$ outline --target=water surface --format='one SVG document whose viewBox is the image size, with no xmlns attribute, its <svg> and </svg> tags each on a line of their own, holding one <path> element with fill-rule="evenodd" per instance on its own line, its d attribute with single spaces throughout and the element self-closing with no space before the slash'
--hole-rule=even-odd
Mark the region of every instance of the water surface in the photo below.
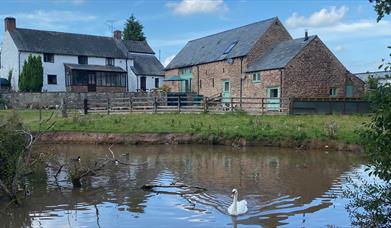
<svg viewBox="0 0 391 228">
<path fill-rule="evenodd" d="M 210 146 L 113 146 L 115 157 L 125 162 L 140 165 L 134 166 L 110 164 L 98 175 L 83 179 L 83 187 L 74 189 L 69 181 L 66 168 L 60 173 L 57 183 L 53 177 L 56 171 L 55 164 L 35 176 L 31 181 L 31 196 L 19 207 L 10 207 L 11 216 L 0 214 L 0 226 L 11 227 L 29 226 L 38 227 L 213 227 L 324 227 L 329 226 L 346 227 L 350 226 L 350 219 L 344 207 L 347 202 L 340 195 L 348 177 L 363 172 L 364 162 L 360 155 L 346 152 L 306 151 L 256 147 L 241 149 L 234 149 L 230 147 Z M 56 154 L 56 160 L 61 163 L 67 162 L 72 158 L 80 156 L 82 165 L 91 165 L 97 160 L 112 156 L 106 146 L 76 145 L 42 145 L 34 147 L 36 152 L 49 151 Z M 194 194 L 176 194 L 184 189 L 158 189 L 169 193 L 159 193 L 141 190 L 143 184 L 168 184 L 178 183 L 206 188 L 206 192 Z M 226 209 L 231 203 L 230 194 L 233 187 L 239 190 L 239 199 L 247 199 L 249 211 L 244 215 L 232 217 L 227 214 Z M 4 199 L 0 203 L 1 208 L 5 207 Z"/>
</svg>

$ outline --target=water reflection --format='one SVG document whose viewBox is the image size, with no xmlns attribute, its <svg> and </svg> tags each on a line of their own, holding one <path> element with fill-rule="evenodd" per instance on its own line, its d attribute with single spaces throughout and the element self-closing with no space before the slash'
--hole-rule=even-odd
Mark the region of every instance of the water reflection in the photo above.
<svg viewBox="0 0 391 228">
<path fill-rule="evenodd" d="M 189 146 L 114 146 L 115 156 L 129 162 L 142 164 L 138 166 L 110 165 L 101 175 L 88 177 L 83 180 L 83 188 L 73 189 L 67 177 L 67 169 L 60 173 L 57 183 L 52 175 L 58 170 L 49 168 L 32 180 L 32 196 L 20 207 L 13 207 L 8 211 L 12 216 L 0 215 L 0 220 L 10 227 L 31 226 L 83 226 L 102 227 L 111 226 L 122 227 L 131 224 L 137 227 L 143 226 L 178 227 L 207 227 L 218 226 L 237 227 L 243 225 L 273 227 L 286 224 L 302 226 L 321 225 L 349 225 L 349 219 L 343 207 L 345 202 L 339 198 L 345 177 L 363 162 L 358 155 L 344 152 L 308 152 L 267 148 L 248 148 L 239 150 L 226 147 Z M 50 150 L 58 154 L 56 160 L 65 161 L 80 155 L 84 163 L 92 162 L 109 154 L 106 146 L 74 145 L 45 145 L 36 147 L 35 150 Z M 143 184 L 168 184 L 176 182 L 207 188 L 207 192 L 195 194 L 161 194 L 140 190 Z M 241 197 L 248 201 L 248 213 L 237 218 L 227 215 L 226 209 L 231 203 L 230 193 L 233 188 L 238 188 Z M 337 216 L 336 220 L 328 221 L 324 216 Z M 5 202 L 1 201 L 0 206 L 5 207 Z M 172 189 L 169 191 L 178 191 L 181 189 Z"/>
</svg>

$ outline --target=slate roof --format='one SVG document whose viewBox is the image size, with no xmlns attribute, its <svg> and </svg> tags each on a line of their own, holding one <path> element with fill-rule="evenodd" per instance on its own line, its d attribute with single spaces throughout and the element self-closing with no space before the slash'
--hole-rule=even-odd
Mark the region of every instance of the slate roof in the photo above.
<svg viewBox="0 0 391 228">
<path fill-rule="evenodd" d="M 298 54 L 299 54 L 304 47 L 318 36 L 310 36 L 306 42 L 304 38 L 300 38 L 281 42 L 274 45 L 269 48 L 263 55 L 258 57 L 254 62 L 248 64 L 246 72 L 250 72 L 257 71 L 275 69 L 284 68 L 289 62 L 291 60 Z"/>
<path fill-rule="evenodd" d="M 134 67 L 130 68 L 138 75 L 155 75 L 164 76 L 164 68 L 158 59 L 153 55 L 155 54 L 146 41 L 125 41 L 117 40 L 111 37 L 89 35 L 47 31 L 19 28 L 17 28 L 9 32 L 14 41 L 19 51 L 57 54 L 68 55 L 78 55 L 96 57 L 101 57 L 120 58 L 124 59 L 129 58 L 134 59 Z M 66 64 L 66 66 L 72 69 L 106 71 L 125 72 L 122 68 L 93 65 Z M 131 54 L 133 53 L 141 53 L 139 54 Z"/>
<path fill-rule="evenodd" d="M 154 55 L 146 54 L 129 54 L 129 58 L 134 60 L 134 62 L 135 74 L 140 75 L 147 75 L 154 76 L 152 75 L 160 76 L 164 76 L 164 68 L 162 64 L 160 62 Z"/>
<path fill-rule="evenodd" d="M 70 68 L 68 69 L 76 70 L 80 70 L 95 71 L 114 72 L 126 73 L 127 72 L 123 69 L 119 67 L 111 66 L 96 65 L 78 64 L 64 64 L 64 66 Z"/>
<path fill-rule="evenodd" d="M 155 54 L 155 53 L 151 48 L 146 41 L 138 41 L 124 40 L 123 42 L 126 47 L 127 48 L 129 52 L 142 53 Z"/>
<path fill-rule="evenodd" d="M 172 76 L 168 78 L 163 81 L 184 81 L 187 79 L 184 79 L 179 76 Z"/>
<path fill-rule="evenodd" d="M 9 32 L 14 41 L 19 51 L 46 53 L 69 55 L 79 55 L 99 57 L 126 58 L 126 55 L 117 43 L 122 42 L 110 37 L 88 35 L 80 34 L 57 32 L 27 29 L 17 28 Z"/>
<path fill-rule="evenodd" d="M 165 69 L 172 69 L 189 66 L 232 58 L 243 56 L 247 55 L 257 41 L 267 30 L 277 18 L 272 18 L 265 20 L 229 30 L 190 41 L 185 46 L 175 57 Z M 224 51 L 234 42 L 238 42 L 227 55 L 224 55 Z"/>
<path fill-rule="evenodd" d="M 377 79 L 385 79 L 387 75 L 391 75 L 391 73 L 388 71 L 378 71 L 376 72 L 370 72 L 356 73 L 355 75 L 359 78 L 364 81 L 368 81 L 369 76 L 371 76 Z"/>
</svg>

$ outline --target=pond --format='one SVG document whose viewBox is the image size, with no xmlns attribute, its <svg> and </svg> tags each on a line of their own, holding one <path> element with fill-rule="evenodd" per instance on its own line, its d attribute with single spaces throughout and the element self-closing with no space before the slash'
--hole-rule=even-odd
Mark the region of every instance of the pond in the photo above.
<svg viewBox="0 0 391 228">
<path fill-rule="evenodd" d="M 43 173 L 38 173 L 30 180 L 31 194 L 24 202 L 22 206 L 11 206 L 8 210 L 11 216 L 0 213 L 1 226 L 16 227 L 26 226 L 41 227 L 216 227 L 319 227 L 332 226 L 345 227 L 351 224 L 345 207 L 347 200 L 340 195 L 346 183 L 346 178 L 364 172 L 365 161 L 360 155 L 346 152 L 308 151 L 260 147 L 253 147 L 236 149 L 232 147 L 183 145 L 171 146 L 117 146 L 112 148 L 117 159 L 134 165 L 109 164 L 97 175 L 84 178 L 81 188 L 72 188 L 65 168 L 60 174 L 56 182 L 53 176 L 57 170 L 50 166 Z M 56 154 L 56 159 L 62 163 L 80 155 L 82 165 L 112 156 L 105 145 L 41 145 L 35 147 L 35 152 L 48 151 Z M 183 191 L 178 188 L 158 189 L 166 192 L 143 191 L 140 187 L 146 184 L 169 184 L 182 183 L 186 185 L 206 188 L 207 191 L 190 194 L 174 194 Z M 235 217 L 228 215 L 227 208 L 232 202 L 230 195 L 233 188 L 238 188 L 239 199 L 246 199 L 248 203 L 248 210 L 246 214 Z M 4 199 L 0 201 L 0 208 L 4 208 L 7 204 Z"/>
</svg>

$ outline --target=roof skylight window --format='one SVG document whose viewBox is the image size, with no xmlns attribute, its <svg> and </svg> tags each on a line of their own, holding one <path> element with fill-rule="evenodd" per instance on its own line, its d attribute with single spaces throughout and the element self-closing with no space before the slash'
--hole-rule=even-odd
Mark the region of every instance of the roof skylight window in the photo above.
<svg viewBox="0 0 391 228">
<path fill-rule="evenodd" d="M 235 47 L 238 42 L 239 41 L 234 41 L 236 42 L 231 43 L 228 47 L 224 52 L 223 54 L 227 54 L 231 52 L 231 50 Z"/>
</svg>

